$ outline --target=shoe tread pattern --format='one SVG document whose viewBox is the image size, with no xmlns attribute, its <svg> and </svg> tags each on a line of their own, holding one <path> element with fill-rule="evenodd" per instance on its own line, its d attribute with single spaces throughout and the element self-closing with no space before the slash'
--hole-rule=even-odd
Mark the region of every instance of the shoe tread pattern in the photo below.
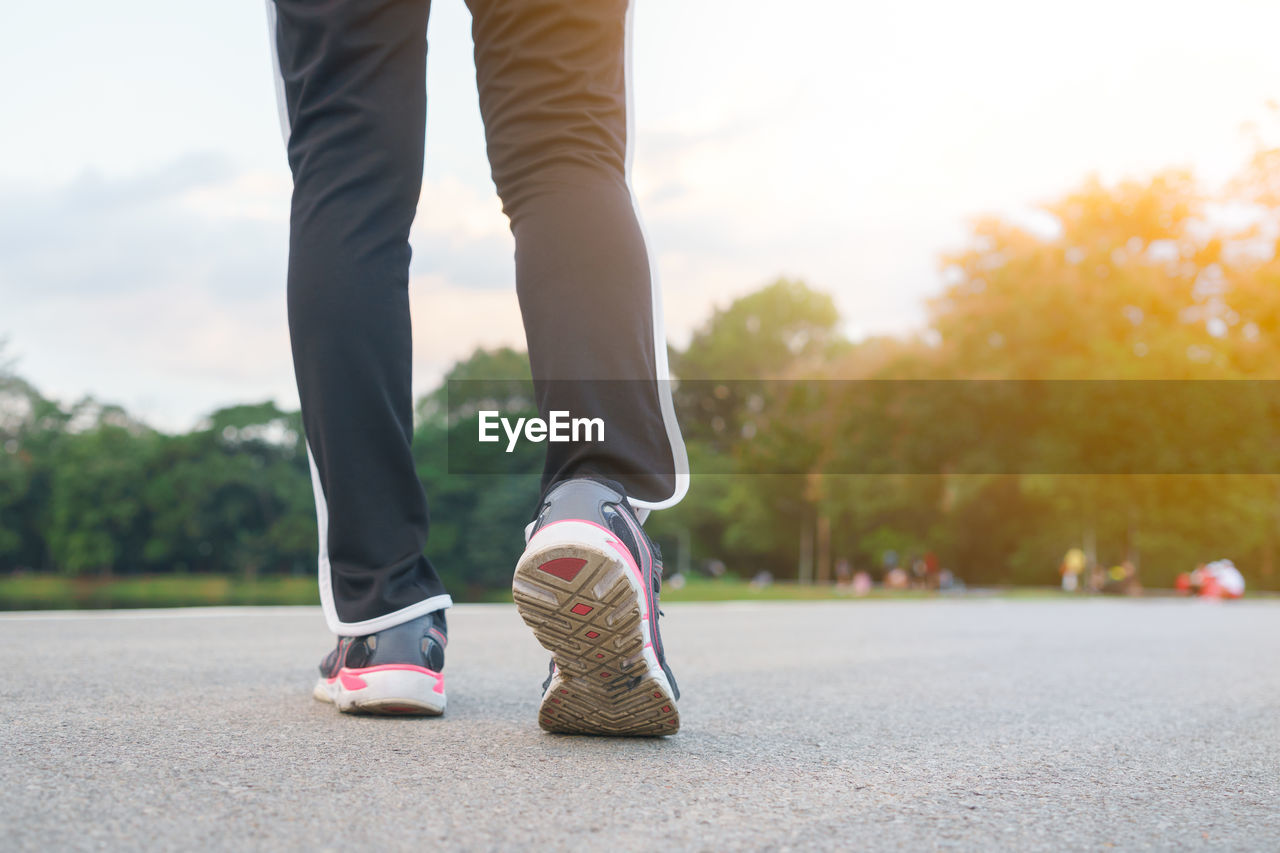
<svg viewBox="0 0 1280 853">
<path fill-rule="evenodd" d="M 548 732 L 612 735 L 670 735 L 679 730 L 679 716 L 668 686 L 651 672 L 643 654 L 645 634 L 641 621 L 641 603 L 626 574 L 630 570 L 621 559 L 590 547 L 563 544 L 527 553 L 518 565 L 513 582 L 513 594 L 518 611 L 544 648 L 551 652 L 558 671 L 544 694 L 539 713 L 539 725 Z M 570 581 L 538 567 L 563 557 L 586 562 Z"/>
</svg>

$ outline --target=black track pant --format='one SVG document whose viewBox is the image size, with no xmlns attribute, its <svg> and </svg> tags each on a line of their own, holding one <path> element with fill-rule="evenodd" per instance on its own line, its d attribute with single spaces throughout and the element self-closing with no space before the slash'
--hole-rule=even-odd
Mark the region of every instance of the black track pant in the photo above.
<svg viewBox="0 0 1280 853">
<path fill-rule="evenodd" d="M 424 552 L 428 529 L 427 502 L 412 460 L 411 332 L 408 295 L 409 233 L 419 200 L 423 166 L 427 0 L 268 0 L 293 179 L 288 280 L 288 312 L 294 364 L 312 469 L 320 531 L 320 586 L 328 624 L 339 635 L 369 634 L 452 603 Z M 678 501 L 687 483 L 680 440 L 665 386 L 665 345 L 656 318 L 649 262 L 628 182 L 627 3 L 623 0 L 470 0 L 480 102 L 493 176 L 515 239 L 516 281 L 540 409 L 606 419 L 609 452 L 582 445 L 549 445 L 543 486 L 574 475 L 599 474 L 622 482 L 641 508 L 657 508 Z"/>
</svg>

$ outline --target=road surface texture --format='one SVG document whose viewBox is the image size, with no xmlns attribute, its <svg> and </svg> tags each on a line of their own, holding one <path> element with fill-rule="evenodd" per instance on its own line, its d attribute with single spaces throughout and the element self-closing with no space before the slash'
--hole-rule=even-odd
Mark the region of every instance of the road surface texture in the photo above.
<svg viewBox="0 0 1280 853">
<path fill-rule="evenodd" d="M 307 607 L 0 616 L 0 648 L 7 667 L 0 691 L 0 849 L 593 850 L 862 849 L 1280 849 L 1280 602 L 935 600 L 931 601 L 671 605 L 662 627 L 682 687 L 682 731 L 672 738 L 619 740 L 549 735 L 536 728 L 535 712 L 547 659 L 510 606 L 462 606 L 451 611 L 447 716 L 437 719 L 347 717 L 310 698 L 315 665 L 330 645 L 319 611 Z"/>
</svg>

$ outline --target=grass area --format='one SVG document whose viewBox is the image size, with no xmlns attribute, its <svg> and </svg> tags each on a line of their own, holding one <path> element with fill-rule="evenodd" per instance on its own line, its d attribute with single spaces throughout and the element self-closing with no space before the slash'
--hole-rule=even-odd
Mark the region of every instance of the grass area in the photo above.
<svg viewBox="0 0 1280 853">
<path fill-rule="evenodd" d="M 838 589 L 833 586 L 810 586 L 787 582 L 776 582 L 764 587 L 753 587 L 749 581 L 735 577 L 715 579 L 693 576 L 686 577 L 683 586 L 678 588 L 672 583 L 664 584 L 661 595 L 662 602 L 761 601 L 845 600 L 855 598 L 848 589 Z M 875 588 L 864 598 L 871 599 L 916 599 L 932 597 L 937 594 L 921 590 L 894 591 Z"/>
<path fill-rule="evenodd" d="M 318 584 L 314 577 L 272 577 L 250 582 L 224 576 L 180 575 L 146 576 L 109 579 L 93 578 L 72 578 L 55 575 L 17 575 L 0 578 L 0 610 L 141 608 L 231 605 L 319 605 Z"/>
<path fill-rule="evenodd" d="M 274 577 L 251 581 L 222 576 L 186 575 L 141 576 L 109 579 L 93 578 L 72 578 L 54 575 L 25 574 L 0 577 L 0 610 L 91 609 L 242 605 L 319 605 L 317 582 L 314 577 Z M 849 590 L 828 586 L 805 586 L 781 581 L 759 589 L 742 579 L 690 577 L 678 588 L 670 582 L 663 586 L 662 603 L 736 601 L 910 600 L 937 598 L 941 594 L 920 590 L 889 591 L 878 587 L 859 600 Z M 1053 587 L 1013 587 L 1007 588 L 970 590 L 957 596 L 1035 599 L 1089 600 L 1090 596 L 1067 594 Z M 455 595 L 457 601 L 511 602 L 510 590 L 498 590 L 478 597 Z M 1275 593 L 1250 592 L 1249 598 L 1274 597 Z M 1168 596 L 1170 591 L 1151 590 L 1148 594 Z"/>
<path fill-rule="evenodd" d="M 91 609 L 239 605 L 315 605 L 319 603 L 317 583 L 314 577 L 275 577 L 248 582 L 238 578 L 198 575 L 172 575 L 113 578 L 72 578 L 55 575 L 26 574 L 0 577 L 0 610 Z M 679 589 L 671 582 L 663 587 L 663 602 L 843 600 L 853 598 L 849 592 L 831 587 L 802 586 L 794 583 L 775 583 L 763 588 L 753 587 L 748 581 L 736 578 L 712 579 L 691 576 Z M 876 588 L 866 597 L 870 599 L 920 599 L 936 594 L 922 591 L 888 591 Z M 482 597 L 454 595 L 458 601 L 511 601 L 510 590 L 498 590 Z"/>
</svg>

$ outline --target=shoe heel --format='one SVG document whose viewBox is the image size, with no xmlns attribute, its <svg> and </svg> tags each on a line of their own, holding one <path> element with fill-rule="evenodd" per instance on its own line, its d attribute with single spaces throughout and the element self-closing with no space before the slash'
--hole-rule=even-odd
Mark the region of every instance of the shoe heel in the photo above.
<svg viewBox="0 0 1280 853">
<path fill-rule="evenodd" d="M 551 652 L 558 671 L 543 698 L 539 714 L 540 727 L 552 732 L 617 735 L 662 735 L 676 732 L 680 725 L 672 691 L 647 640 L 648 603 L 633 559 L 612 533 L 589 522 L 567 521 L 549 525 L 533 537 L 517 565 L 512 588 L 518 612 L 543 647 Z"/>
</svg>

